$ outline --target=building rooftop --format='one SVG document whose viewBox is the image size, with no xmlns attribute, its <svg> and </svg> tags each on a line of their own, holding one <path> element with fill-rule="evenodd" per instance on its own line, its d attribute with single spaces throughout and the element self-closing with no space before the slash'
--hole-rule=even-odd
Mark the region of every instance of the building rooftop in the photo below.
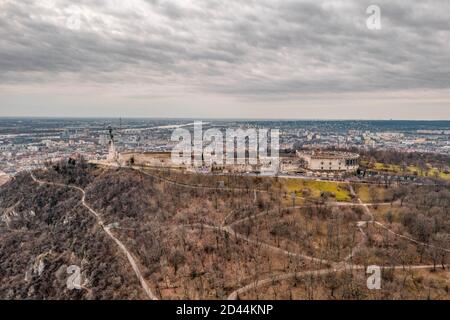
<svg viewBox="0 0 450 320">
<path fill-rule="evenodd" d="M 338 151 L 300 151 L 299 150 L 298 155 L 308 156 L 312 158 L 313 159 L 338 159 L 359 158 L 359 155 L 355 153 Z"/>
</svg>

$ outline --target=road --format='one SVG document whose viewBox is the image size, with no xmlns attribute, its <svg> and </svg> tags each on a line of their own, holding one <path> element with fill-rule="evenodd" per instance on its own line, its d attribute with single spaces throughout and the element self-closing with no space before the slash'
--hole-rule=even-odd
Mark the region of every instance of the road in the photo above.
<svg viewBox="0 0 450 320">
<path fill-rule="evenodd" d="M 122 252 L 126 255 L 127 259 L 140 283 L 142 288 L 150 300 L 158 300 L 157 296 L 151 290 L 143 276 L 133 256 L 126 247 L 105 225 L 99 213 L 90 207 L 86 202 L 86 194 L 85 190 L 77 186 L 45 181 L 37 179 L 31 171 L 30 173 L 32 180 L 41 185 L 48 185 L 71 188 L 81 192 L 82 196 L 81 201 L 82 205 L 86 208 L 95 216 L 97 223 L 107 235 L 110 238 L 115 242 Z"/>
</svg>

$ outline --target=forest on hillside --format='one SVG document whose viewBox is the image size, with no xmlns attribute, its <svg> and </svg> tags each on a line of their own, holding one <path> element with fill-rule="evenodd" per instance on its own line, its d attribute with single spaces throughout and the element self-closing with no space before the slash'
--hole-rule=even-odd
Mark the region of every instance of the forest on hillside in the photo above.
<svg viewBox="0 0 450 320">
<path fill-rule="evenodd" d="M 0 299 L 149 299 L 129 260 L 110 233 L 130 252 L 144 281 L 158 299 L 218 299 L 235 298 L 316 299 L 383 299 L 388 298 L 427 299 L 449 299 L 450 191 L 442 186 L 380 186 L 340 185 L 333 190 L 350 194 L 338 202 L 335 193 L 319 189 L 333 187 L 328 184 L 299 183 L 297 187 L 281 179 L 273 178 L 208 176 L 130 167 L 112 168 L 91 165 L 80 159 L 68 159 L 34 172 L 21 174 L 0 189 Z M 372 292 L 365 287 L 365 276 L 359 270 L 373 264 L 381 266 L 387 290 Z M 80 290 L 71 290 L 67 287 L 68 267 L 74 265 L 80 267 L 82 283 Z M 293 189 L 297 197 L 294 204 L 289 197 Z"/>
</svg>

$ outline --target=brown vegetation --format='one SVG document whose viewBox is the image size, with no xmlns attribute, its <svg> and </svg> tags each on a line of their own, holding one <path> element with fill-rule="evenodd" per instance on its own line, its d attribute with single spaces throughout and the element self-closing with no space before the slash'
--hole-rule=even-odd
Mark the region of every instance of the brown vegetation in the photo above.
<svg viewBox="0 0 450 320">
<path fill-rule="evenodd" d="M 388 288 L 397 288 L 400 292 L 387 290 L 377 294 L 368 293 L 360 286 L 365 286 L 364 275 L 339 271 L 315 278 L 275 281 L 267 288 L 247 291 L 238 298 L 334 298 L 339 299 L 398 298 L 424 298 L 443 268 L 447 268 L 450 226 L 450 191 L 436 186 L 391 187 L 383 191 L 382 201 L 389 201 L 391 205 L 373 206 L 370 213 L 383 225 L 374 223 L 364 207 L 356 202 L 348 204 L 329 201 L 318 201 L 303 193 L 303 200 L 297 208 L 290 208 L 282 201 L 285 192 L 282 184 L 274 178 L 234 177 L 211 176 L 132 168 L 102 168 L 88 165 L 81 159 L 70 159 L 34 173 L 41 180 L 77 186 L 83 189 L 90 207 L 100 214 L 105 226 L 125 245 L 135 258 L 146 281 L 157 296 L 163 299 L 224 299 L 236 290 L 263 279 L 312 270 L 326 270 L 345 261 L 362 266 L 373 264 L 384 266 L 434 265 L 431 271 L 420 271 L 421 283 L 415 287 L 399 283 L 406 277 L 397 270 L 387 278 Z M 76 189 L 54 185 L 36 184 L 26 172 L 0 189 L 0 298 L 15 299 L 142 299 L 146 297 L 125 256 L 100 228 L 94 216 L 81 203 L 81 194 Z M 83 281 L 83 290 L 68 290 L 66 286 L 68 265 L 81 266 Z M 433 298 L 448 298 L 448 291 L 439 279 L 436 291 L 427 294 Z M 403 281 L 416 283 L 418 270 Z M 351 288 L 362 288 L 357 295 Z"/>
</svg>

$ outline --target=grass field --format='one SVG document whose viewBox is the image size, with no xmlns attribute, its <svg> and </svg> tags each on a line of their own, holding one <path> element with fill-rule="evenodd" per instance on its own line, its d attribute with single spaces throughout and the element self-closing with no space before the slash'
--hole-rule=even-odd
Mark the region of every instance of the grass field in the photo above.
<svg viewBox="0 0 450 320">
<path fill-rule="evenodd" d="M 350 201 L 351 199 L 350 193 L 347 188 L 346 184 L 342 183 L 325 181 L 310 180 L 294 179 L 285 178 L 280 180 L 287 192 L 296 192 L 302 195 L 302 190 L 309 189 L 311 193 L 311 197 L 315 198 L 319 198 L 322 192 L 329 192 L 335 195 L 336 201 Z"/>
<path fill-rule="evenodd" d="M 418 166 L 411 166 L 406 167 L 406 174 L 412 175 L 434 177 L 437 175 L 440 179 L 450 180 L 450 173 L 446 173 L 439 170 L 433 167 L 429 168 L 425 171 L 421 171 Z M 403 173 L 401 166 L 398 165 L 388 164 L 378 162 L 374 164 L 373 169 L 376 170 L 389 172 L 396 173 Z"/>
</svg>

